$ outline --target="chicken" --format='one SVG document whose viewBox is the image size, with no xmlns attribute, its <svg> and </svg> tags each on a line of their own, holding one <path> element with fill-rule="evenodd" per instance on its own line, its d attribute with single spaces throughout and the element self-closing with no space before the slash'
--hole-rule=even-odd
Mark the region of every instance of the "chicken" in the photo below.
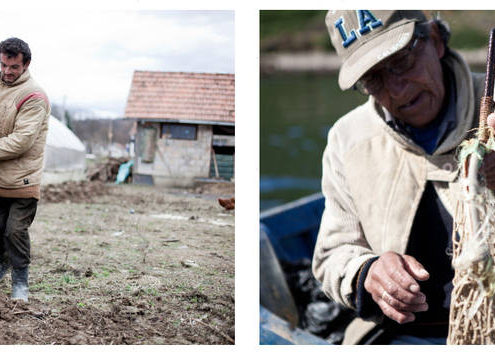
<svg viewBox="0 0 495 354">
<path fill-rule="evenodd" d="M 218 200 L 219 204 L 227 210 L 233 210 L 235 207 L 235 199 L 233 196 L 232 198 L 222 199 L 223 198 L 218 198 Z"/>
</svg>

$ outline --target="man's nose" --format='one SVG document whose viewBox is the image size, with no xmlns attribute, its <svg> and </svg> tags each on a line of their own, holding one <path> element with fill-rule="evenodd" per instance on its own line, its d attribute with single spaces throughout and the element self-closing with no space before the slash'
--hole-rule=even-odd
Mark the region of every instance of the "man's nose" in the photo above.
<svg viewBox="0 0 495 354">
<path fill-rule="evenodd" d="M 403 77 L 404 76 L 391 74 L 390 73 L 385 75 L 384 74 L 383 80 L 389 94 L 392 98 L 398 98 L 404 93 L 407 86 L 408 80 Z"/>
</svg>

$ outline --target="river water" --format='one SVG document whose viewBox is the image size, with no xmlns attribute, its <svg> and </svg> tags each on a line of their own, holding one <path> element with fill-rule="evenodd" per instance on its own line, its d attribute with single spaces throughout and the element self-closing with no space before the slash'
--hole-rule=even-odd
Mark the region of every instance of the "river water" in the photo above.
<svg viewBox="0 0 495 354">
<path fill-rule="evenodd" d="M 263 77 L 260 80 L 260 209 L 264 210 L 299 198 L 320 191 L 321 169 L 321 159 L 326 143 L 327 133 L 336 120 L 353 108 L 365 101 L 366 97 L 354 91 L 342 92 L 338 86 L 336 75 L 294 74 Z"/>
</svg>

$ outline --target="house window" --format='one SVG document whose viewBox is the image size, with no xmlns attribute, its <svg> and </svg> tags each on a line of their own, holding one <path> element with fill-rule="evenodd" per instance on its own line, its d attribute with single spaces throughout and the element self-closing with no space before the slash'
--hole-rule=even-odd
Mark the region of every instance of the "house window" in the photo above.
<svg viewBox="0 0 495 354">
<path fill-rule="evenodd" d="M 214 135 L 223 135 L 234 136 L 235 134 L 235 127 L 231 126 L 226 126 L 214 125 L 215 126 L 212 126 Z"/>
<path fill-rule="evenodd" d="M 197 139 L 197 125 L 183 124 L 174 124 L 162 123 L 162 137 L 166 137 L 170 139 L 195 140 Z"/>
</svg>

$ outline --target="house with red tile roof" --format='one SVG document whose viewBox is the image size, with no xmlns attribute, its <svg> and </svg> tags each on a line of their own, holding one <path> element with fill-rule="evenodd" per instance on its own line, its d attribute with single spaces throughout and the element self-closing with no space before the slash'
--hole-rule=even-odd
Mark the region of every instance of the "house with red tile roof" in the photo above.
<svg viewBox="0 0 495 354">
<path fill-rule="evenodd" d="M 125 111 L 125 117 L 136 120 L 135 151 L 135 161 L 133 169 L 134 183 L 166 185 L 190 185 L 197 179 L 212 178 L 220 178 L 230 180 L 234 178 L 235 134 L 235 74 L 135 71 L 133 77 Z"/>
</svg>

